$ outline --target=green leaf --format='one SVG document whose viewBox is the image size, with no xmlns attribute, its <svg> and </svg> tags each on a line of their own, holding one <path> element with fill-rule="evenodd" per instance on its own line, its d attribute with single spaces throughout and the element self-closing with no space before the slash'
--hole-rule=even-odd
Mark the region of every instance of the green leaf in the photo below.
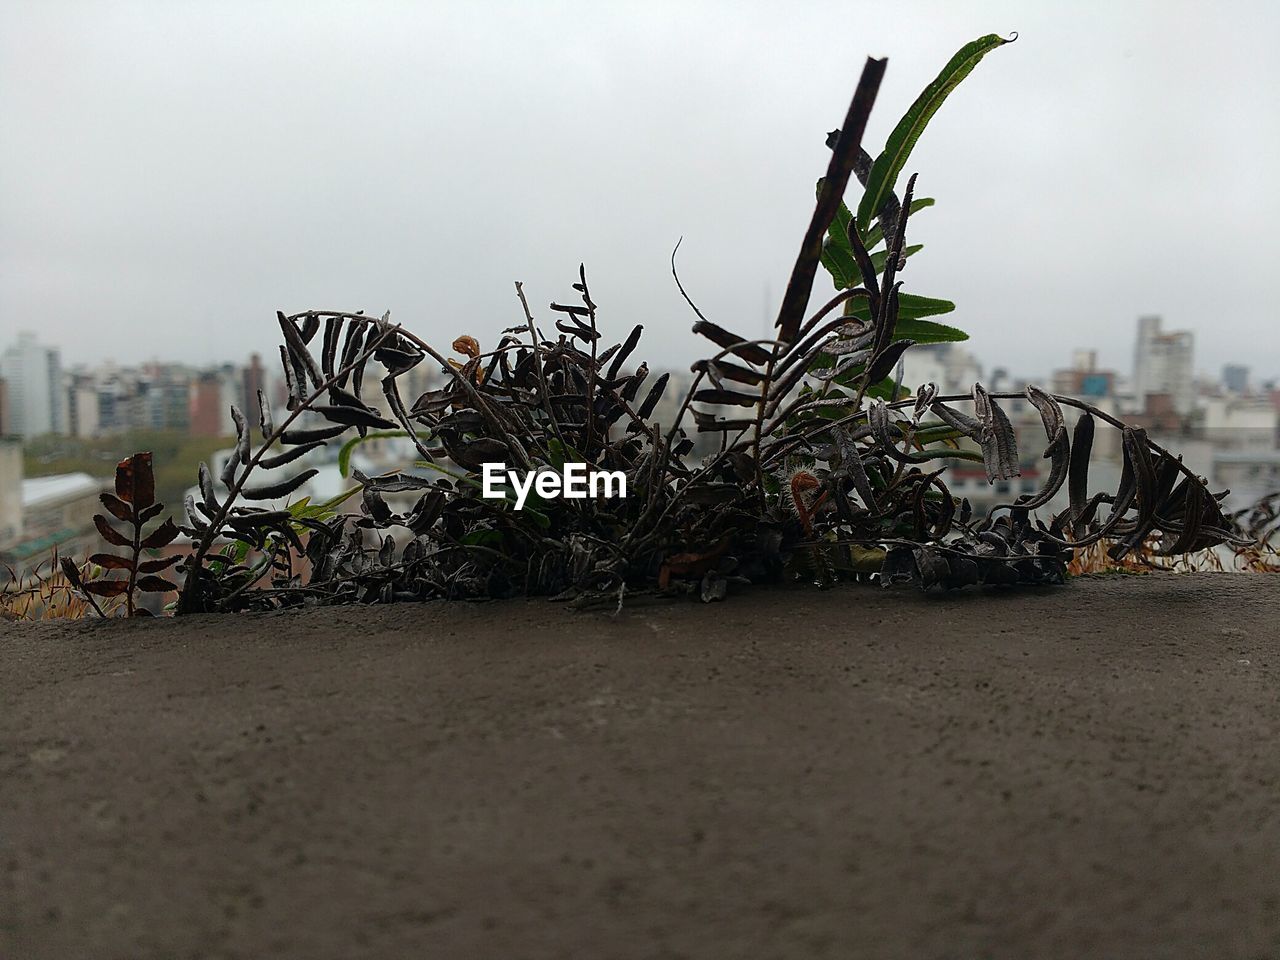
<svg viewBox="0 0 1280 960">
<path fill-rule="evenodd" d="M 895 397 L 895 388 L 896 382 L 894 377 L 890 376 L 866 389 L 867 396 L 891 402 L 906 396 L 908 392 L 907 387 L 903 387 L 899 395 Z"/>
<path fill-rule="evenodd" d="M 837 359 L 834 355 L 819 351 L 809 363 L 807 369 L 811 371 L 828 369 L 834 367 Z M 810 393 L 815 392 L 806 384 L 802 383 L 797 394 L 802 397 Z"/>
<path fill-rule="evenodd" d="M 918 344 L 954 342 L 962 342 L 969 339 L 969 335 L 958 328 L 923 319 L 906 319 L 900 318 L 895 329 L 895 338 L 913 340 Z"/>
<path fill-rule="evenodd" d="M 563 443 L 557 437 L 547 440 L 548 464 L 558 470 L 562 470 L 566 462 L 585 462 L 586 458 L 572 446 Z"/>
<path fill-rule="evenodd" d="M 551 517 L 543 510 L 537 509 L 530 506 L 527 500 L 524 508 L 520 513 L 528 516 L 539 527 L 544 530 L 550 529 L 551 525 Z M 540 498 L 539 499 L 545 509 L 550 509 L 552 506 Z M 532 495 L 529 499 L 533 499 Z"/>
<path fill-rule="evenodd" d="M 884 241 L 882 230 L 878 222 L 866 232 L 865 244 L 868 250 L 873 250 L 876 246 Z M 918 198 L 913 200 L 910 206 L 910 214 L 913 215 L 918 211 L 927 207 L 935 206 L 936 200 L 932 198 Z"/>
<path fill-rule="evenodd" d="M 922 447 L 932 443 L 949 442 L 960 439 L 964 436 L 961 432 L 946 424 L 925 424 L 914 430 L 913 437 Z"/>
<path fill-rule="evenodd" d="M 467 483 L 479 489 L 483 486 L 481 481 L 472 476 L 461 474 L 450 470 L 434 462 L 422 460 L 416 460 L 413 464 L 417 467 L 430 470 L 444 474 L 459 483 Z"/>
<path fill-rule="evenodd" d="M 832 277 L 836 290 L 849 289 L 860 284 L 862 279 L 848 234 L 852 214 L 847 205 L 842 201 L 824 239 L 820 262 Z M 883 272 L 887 249 L 870 255 L 878 275 Z M 931 197 L 912 201 L 911 212 L 935 204 Z M 884 239 L 877 224 L 871 231 L 875 238 L 868 241 L 866 248 L 870 249 Z M 923 245 L 909 245 L 904 252 L 909 257 L 920 250 Z M 819 193 L 823 182 L 820 178 L 818 182 Z"/>
<path fill-rule="evenodd" d="M 929 448 L 922 452 L 912 452 L 907 454 L 912 462 L 925 463 L 931 460 L 944 459 L 952 459 L 980 463 L 985 462 L 981 452 L 965 449 L 955 449 L 945 448 L 939 449 Z"/>
<path fill-rule="evenodd" d="M 851 570 L 864 573 L 878 573 L 882 570 L 886 551 L 882 548 L 857 545 L 849 545 L 848 550 Z"/>
<path fill-rule="evenodd" d="M 316 504 L 311 504 L 309 495 L 289 505 L 288 509 L 291 516 L 296 520 L 307 519 L 321 521 L 326 521 L 336 515 L 336 508 L 352 496 L 360 492 L 363 488 L 357 485 L 342 493 L 338 494 L 326 501 Z M 308 532 L 308 528 L 301 524 L 294 522 L 293 529 L 300 534 Z"/>
<path fill-rule="evenodd" d="M 460 537 L 458 543 L 465 545 L 472 545 L 487 546 L 498 548 L 503 545 L 503 536 L 500 531 L 488 528 L 483 528 L 469 532 Z"/>
<path fill-rule="evenodd" d="M 837 242 L 834 236 L 829 235 L 824 241 L 821 256 L 821 263 L 832 277 L 833 283 L 837 290 L 844 290 L 860 285 L 862 278 L 854 255 L 846 237 L 843 244 Z M 882 250 L 870 255 L 877 275 L 883 273 L 888 250 Z M 905 257 L 912 256 L 923 248 L 922 244 L 908 245 L 904 250 Z"/>
<path fill-rule="evenodd" d="M 910 393 L 904 385 L 896 398 L 894 395 L 895 379 L 892 375 L 866 388 L 865 394 L 870 397 L 891 401 L 905 397 Z M 859 364 L 835 378 L 835 383 L 853 390 L 857 389 L 866 372 L 865 365 Z"/>
<path fill-rule="evenodd" d="M 889 137 L 884 150 L 873 163 L 857 214 L 859 226 L 866 230 L 877 211 L 894 189 L 897 179 L 925 127 L 949 94 L 973 69 L 986 53 L 1010 41 L 991 33 L 966 45 L 957 52 L 931 84 L 926 88 L 899 122 Z"/>
<path fill-rule="evenodd" d="M 856 286 L 861 279 L 855 259 L 846 241 L 843 249 L 829 235 L 823 243 L 820 261 L 831 276 L 836 290 L 844 290 Z"/>
<path fill-rule="evenodd" d="M 903 319 L 915 319 L 947 313 L 954 311 L 956 305 L 951 301 L 904 293 L 899 295 L 899 331 Z M 870 309 L 865 299 L 855 299 L 847 302 L 853 306 L 846 310 L 846 315 L 866 320 L 870 320 Z M 905 337 L 905 333 L 898 336 Z"/>
<path fill-rule="evenodd" d="M 348 441 L 341 447 L 338 457 L 338 468 L 341 476 L 346 479 L 349 475 L 351 458 L 356 446 L 368 440 L 384 438 L 403 438 L 409 436 L 408 432 L 403 430 L 371 432 L 364 436 L 357 436 Z"/>
<path fill-rule="evenodd" d="M 830 273 L 837 290 L 847 289 L 856 285 L 861 278 L 848 236 L 848 227 L 852 217 L 852 213 L 846 204 L 841 200 L 835 217 L 829 226 L 824 241 L 820 260 L 825 269 Z M 825 178 L 819 178 L 816 186 L 817 194 L 821 196 Z"/>
</svg>

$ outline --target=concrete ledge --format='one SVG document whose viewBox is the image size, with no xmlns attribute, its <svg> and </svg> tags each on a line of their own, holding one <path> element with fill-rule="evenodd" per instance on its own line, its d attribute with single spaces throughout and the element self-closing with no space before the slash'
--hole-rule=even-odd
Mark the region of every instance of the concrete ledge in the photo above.
<svg viewBox="0 0 1280 960">
<path fill-rule="evenodd" d="M 752 591 L 720 605 L 636 603 L 615 620 L 538 602 L 353 608 L 219 619 L 0 626 L 0 957 L 44 958 L 432 958 L 1271 957 L 1280 955 L 1280 580 L 1240 574 L 1080 580 L 1062 589 L 934 596 L 869 589 Z"/>
</svg>

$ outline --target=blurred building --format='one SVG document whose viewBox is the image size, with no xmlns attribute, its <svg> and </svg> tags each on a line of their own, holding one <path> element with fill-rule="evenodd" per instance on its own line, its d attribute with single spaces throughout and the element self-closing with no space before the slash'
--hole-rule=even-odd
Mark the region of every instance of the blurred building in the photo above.
<svg viewBox="0 0 1280 960">
<path fill-rule="evenodd" d="M 266 373 L 258 353 L 252 353 L 250 359 L 249 365 L 244 368 L 243 375 L 243 392 L 241 400 L 237 403 L 242 413 L 252 422 L 257 419 L 259 408 L 258 392 L 262 391 L 264 397 L 269 397 Z"/>
<path fill-rule="evenodd" d="M 192 374 L 186 366 L 174 364 L 150 364 L 146 370 L 149 380 L 149 397 L 148 413 L 151 429 L 186 432 L 189 428 L 189 397 Z"/>
<path fill-rule="evenodd" d="M 62 377 L 60 355 L 58 349 L 41 346 L 33 333 L 23 332 L 18 335 L 17 341 L 0 355 L 0 376 L 6 381 L 9 427 L 12 433 L 28 438 L 64 431 L 64 414 L 62 398 Z"/>
<path fill-rule="evenodd" d="M 67 388 L 67 431 L 71 436 L 79 438 L 92 438 L 98 436 L 101 428 L 99 398 L 96 382 L 90 374 L 77 372 L 70 375 Z"/>
<path fill-rule="evenodd" d="M 139 431 L 188 431 L 190 424 L 190 392 L 193 373 L 184 365 L 153 362 L 139 367 L 121 367 L 108 363 L 93 369 L 77 369 L 71 376 L 67 391 L 69 409 L 73 411 L 74 435 L 83 437 Z"/>
<path fill-rule="evenodd" d="M 19 438 L 0 434 L 0 554 L 9 549 L 22 538 L 22 525 L 23 446 Z"/>
<path fill-rule="evenodd" d="M 1271 449 L 1232 450 L 1214 450 L 1210 474 L 1213 490 L 1225 489 L 1231 492 L 1224 502 L 1224 507 L 1229 511 L 1246 509 L 1263 497 L 1280 490 L 1280 450 Z"/>
<path fill-rule="evenodd" d="M 1197 434 L 1218 449 L 1236 451 L 1263 451 L 1273 449 L 1276 445 L 1277 432 L 1280 427 L 1280 413 L 1268 398 L 1225 395 L 1204 397 L 1194 423 Z"/>
<path fill-rule="evenodd" d="M 1195 395 L 1192 372 L 1194 337 L 1190 331 L 1162 332 L 1162 317 L 1150 315 L 1139 318 L 1134 365 L 1134 392 L 1139 403 L 1145 407 L 1151 395 L 1167 395 L 1175 412 L 1182 416 L 1189 416 L 1194 407 Z"/>
<path fill-rule="evenodd" d="M 1169 437 L 1190 436 L 1192 427 L 1190 418 L 1178 410 L 1173 393 L 1148 393 L 1145 397 L 1145 402 L 1140 412 L 1125 414 L 1124 419 L 1129 425 L 1144 429 L 1150 434 Z"/>
<path fill-rule="evenodd" d="M 54 550 L 60 555 L 83 558 L 100 549 L 102 542 L 92 518 L 99 507 L 99 496 L 111 481 L 95 478 L 86 473 L 72 473 L 20 480 L 19 485 L 22 520 L 18 537 L 0 547 L 0 560 L 22 577 L 35 571 L 48 569 Z"/>
<path fill-rule="evenodd" d="M 215 372 L 205 372 L 200 374 L 192 384 L 189 396 L 189 427 L 191 435 L 199 437 L 220 437 L 227 431 L 224 425 L 223 388 L 222 378 Z"/>
<path fill-rule="evenodd" d="M 1068 395 L 1092 401 L 1116 396 L 1118 381 L 1117 375 L 1114 371 L 1097 369 L 1097 350 L 1075 350 L 1072 357 L 1072 365 L 1066 369 L 1054 371 L 1051 380 L 1051 392 L 1060 395 Z"/>
<path fill-rule="evenodd" d="M 920 344 L 906 351 L 903 357 L 903 386 L 913 392 L 920 386 L 927 383 L 935 383 L 943 393 L 970 393 L 974 384 L 982 379 L 982 368 L 976 357 L 960 344 L 955 343 Z M 1008 385 L 1002 381 L 1001 390 Z"/>
<path fill-rule="evenodd" d="M 1223 367 L 1222 374 L 1222 385 L 1227 391 L 1240 395 L 1248 393 L 1249 381 L 1249 367 L 1237 364 L 1228 364 Z"/>
</svg>

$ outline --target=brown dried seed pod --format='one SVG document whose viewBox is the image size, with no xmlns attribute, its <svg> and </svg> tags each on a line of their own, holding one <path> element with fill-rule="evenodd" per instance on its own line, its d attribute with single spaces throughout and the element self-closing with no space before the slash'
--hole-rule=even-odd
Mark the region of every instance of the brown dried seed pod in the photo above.
<svg viewBox="0 0 1280 960">
<path fill-rule="evenodd" d="M 473 359 L 479 356 L 481 352 L 478 341 L 473 337 L 466 334 L 455 339 L 452 344 L 452 348 L 455 352 Z"/>
</svg>

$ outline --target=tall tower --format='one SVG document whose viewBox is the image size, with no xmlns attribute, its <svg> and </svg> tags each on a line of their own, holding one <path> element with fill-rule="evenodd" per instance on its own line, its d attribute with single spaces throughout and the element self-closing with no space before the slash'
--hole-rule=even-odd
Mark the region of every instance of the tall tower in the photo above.
<svg viewBox="0 0 1280 960">
<path fill-rule="evenodd" d="M 243 388 L 241 404 L 241 409 L 245 416 L 251 419 L 256 418 L 258 411 L 258 391 L 262 390 L 266 395 L 266 373 L 259 354 L 255 352 L 251 354 L 249 365 L 244 368 L 242 376 Z"/>
<path fill-rule="evenodd" d="M 1152 344 L 1159 334 L 1161 325 L 1161 317 L 1153 315 L 1139 317 L 1134 357 L 1133 377 L 1134 391 L 1140 400 L 1152 391 L 1149 386 L 1152 374 L 1151 359 Z"/>
<path fill-rule="evenodd" d="M 1174 409 L 1183 417 L 1192 413 L 1195 399 L 1192 374 L 1194 337 L 1190 331 L 1162 332 L 1162 319 L 1158 316 L 1144 316 L 1139 318 L 1134 364 L 1134 388 L 1136 396 L 1145 403 L 1147 397 L 1156 394 L 1165 394 L 1169 396 Z"/>
<path fill-rule="evenodd" d="M 7 401 L 9 408 L 9 430 L 27 439 L 44 434 L 65 432 L 62 375 L 59 350 L 39 345 L 34 334 L 24 332 L 19 334 L 17 341 L 0 355 L 0 375 L 6 382 Z"/>
</svg>

